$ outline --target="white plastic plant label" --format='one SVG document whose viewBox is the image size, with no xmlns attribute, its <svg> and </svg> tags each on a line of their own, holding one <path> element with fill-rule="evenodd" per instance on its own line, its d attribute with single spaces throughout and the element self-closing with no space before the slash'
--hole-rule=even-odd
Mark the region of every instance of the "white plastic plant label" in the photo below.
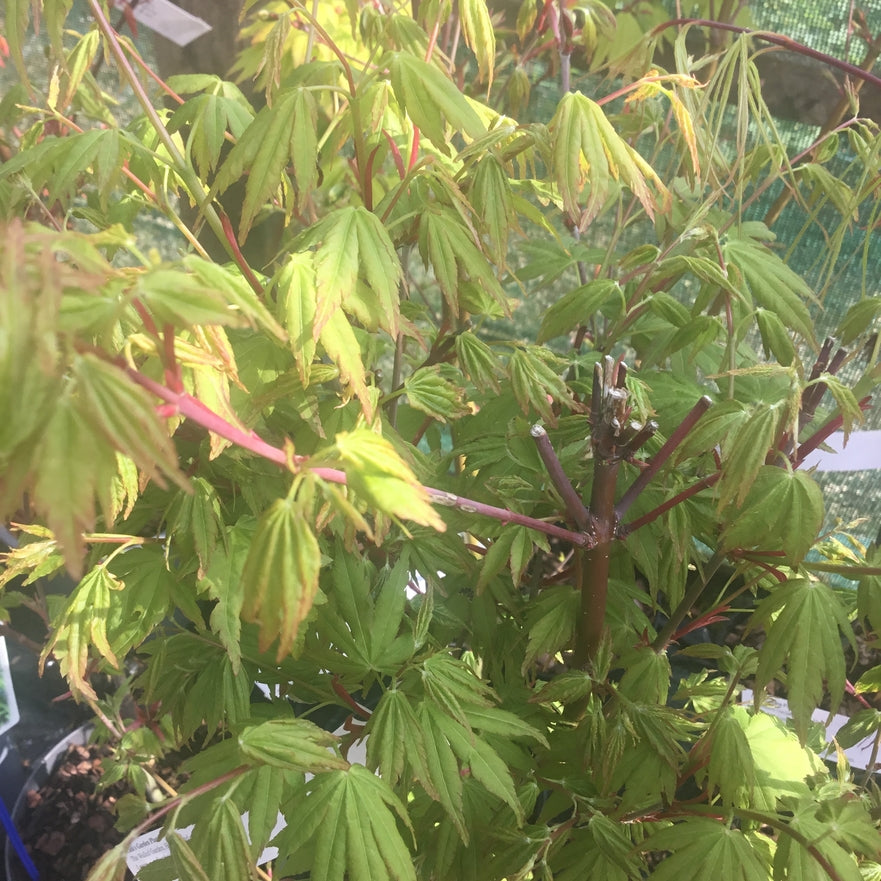
<svg viewBox="0 0 881 881">
<path fill-rule="evenodd" d="M 210 25 L 202 19 L 187 12 L 168 0 L 140 0 L 134 5 L 133 12 L 135 20 L 180 46 L 185 46 L 212 29 Z M 122 11 L 130 5 L 126 0 L 113 0 L 114 6 Z"/>
<path fill-rule="evenodd" d="M 5 638 L 0 637 L 0 735 L 14 726 L 19 720 L 19 712 L 15 698 L 6 647 Z"/>
</svg>

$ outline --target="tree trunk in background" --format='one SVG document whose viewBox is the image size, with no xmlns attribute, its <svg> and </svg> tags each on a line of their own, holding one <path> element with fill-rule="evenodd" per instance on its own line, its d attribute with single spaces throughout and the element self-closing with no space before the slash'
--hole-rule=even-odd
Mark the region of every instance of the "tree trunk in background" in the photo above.
<svg viewBox="0 0 881 881">
<path fill-rule="evenodd" d="M 176 74 L 209 73 L 224 77 L 234 61 L 239 27 L 239 16 L 243 0 L 175 0 L 176 5 L 201 18 L 212 26 L 212 30 L 185 47 L 181 47 L 158 35 L 154 35 L 154 46 L 160 74 L 163 78 Z"/>
</svg>

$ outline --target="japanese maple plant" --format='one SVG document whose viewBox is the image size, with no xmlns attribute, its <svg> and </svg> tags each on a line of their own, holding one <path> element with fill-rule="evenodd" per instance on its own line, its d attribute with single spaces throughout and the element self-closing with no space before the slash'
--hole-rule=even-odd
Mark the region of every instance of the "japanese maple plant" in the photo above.
<svg viewBox="0 0 881 881">
<path fill-rule="evenodd" d="M 857 632 L 868 645 L 881 625 L 881 569 L 846 529 L 824 534 L 824 494 L 800 464 L 835 431 L 858 424 L 878 380 L 880 299 L 856 290 L 831 342 L 813 329 L 846 235 L 878 226 L 879 131 L 852 107 L 797 156 L 787 152 L 763 103 L 749 34 L 735 35 L 709 59 L 687 54 L 688 22 L 655 29 L 639 45 L 604 4 L 526 3 L 508 28 L 479 1 L 402 3 L 246 2 L 244 47 L 228 80 L 201 74 L 159 80 L 116 29 L 106 3 L 90 0 L 91 29 L 71 32 L 66 0 L 7 0 L 5 38 L 21 82 L 0 104 L 5 161 L 0 170 L 0 516 L 15 524 L 21 545 L 5 556 L 3 607 L 35 601 L 30 584 L 67 570 L 77 586 L 51 604 L 45 649 L 116 749 L 107 774 L 145 785 L 150 757 L 189 745 L 188 782 L 157 805 L 130 795 L 120 806 L 129 837 L 95 866 L 91 879 L 122 878 L 127 845 L 149 827 L 164 827 L 171 850 L 166 877 L 220 881 L 308 873 L 315 881 L 441 879 L 879 879 L 878 789 L 833 749 L 830 770 L 814 708 L 837 710 L 847 689 L 863 704 L 840 743 L 881 736 L 877 666 L 853 684 L 847 664 Z M 789 264 L 759 203 L 774 191 L 826 238 L 813 288 Z M 48 32 L 50 71 L 39 80 L 22 51 L 37 14 Z M 141 111 L 124 122 L 92 71 L 100 58 Z M 789 700 L 789 725 L 758 709 L 770 684 Z M 162 258 L 140 220 L 162 216 L 174 240 Z M 529 101 L 530 88 L 554 96 L 545 119 Z M 660 40 L 675 70 L 648 66 Z M 278 849 L 272 865 L 256 866 L 267 844 Z M 97 689 L 97 675 L 112 674 L 117 690 Z"/>
</svg>

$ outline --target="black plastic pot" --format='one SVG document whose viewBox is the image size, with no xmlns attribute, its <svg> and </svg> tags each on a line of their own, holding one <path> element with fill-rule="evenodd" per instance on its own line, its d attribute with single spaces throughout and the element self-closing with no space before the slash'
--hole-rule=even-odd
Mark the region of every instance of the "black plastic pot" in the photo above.
<svg viewBox="0 0 881 881">
<path fill-rule="evenodd" d="M 31 773 L 20 790 L 11 812 L 13 821 L 17 828 L 21 828 L 27 805 L 27 792 L 40 789 L 49 779 L 70 746 L 83 746 L 88 743 L 93 727 L 90 723 L 75 730 L 61 740 L 33 765 Z M 28 874 L 18 858 L 10 841 L 6 841 L 4 856 L 5 881 L 30 881 Z"/>
</svg>

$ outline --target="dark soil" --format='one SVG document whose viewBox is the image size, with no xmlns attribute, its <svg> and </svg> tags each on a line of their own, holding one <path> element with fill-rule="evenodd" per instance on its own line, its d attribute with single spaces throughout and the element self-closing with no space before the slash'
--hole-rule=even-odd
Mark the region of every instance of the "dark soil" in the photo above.
<svg viewBox="0 0 881 881">
<path fill-rule="evenodd" d="M 39 790 L 32 790 L 27 793 L 27 809 L 20 821 L 20 833 L 38 870 L 41 881 L 83 881 L 98 858 L 125 837 L 114 826 L 116 819 L 114 808 L 118 798 L 128 791 L 124 784 L 118 783 L 104 789 L 98 789 L 102 758 L 110 752 L 105 746 L 70 746 L 52 776 Z"/>
</svg>

